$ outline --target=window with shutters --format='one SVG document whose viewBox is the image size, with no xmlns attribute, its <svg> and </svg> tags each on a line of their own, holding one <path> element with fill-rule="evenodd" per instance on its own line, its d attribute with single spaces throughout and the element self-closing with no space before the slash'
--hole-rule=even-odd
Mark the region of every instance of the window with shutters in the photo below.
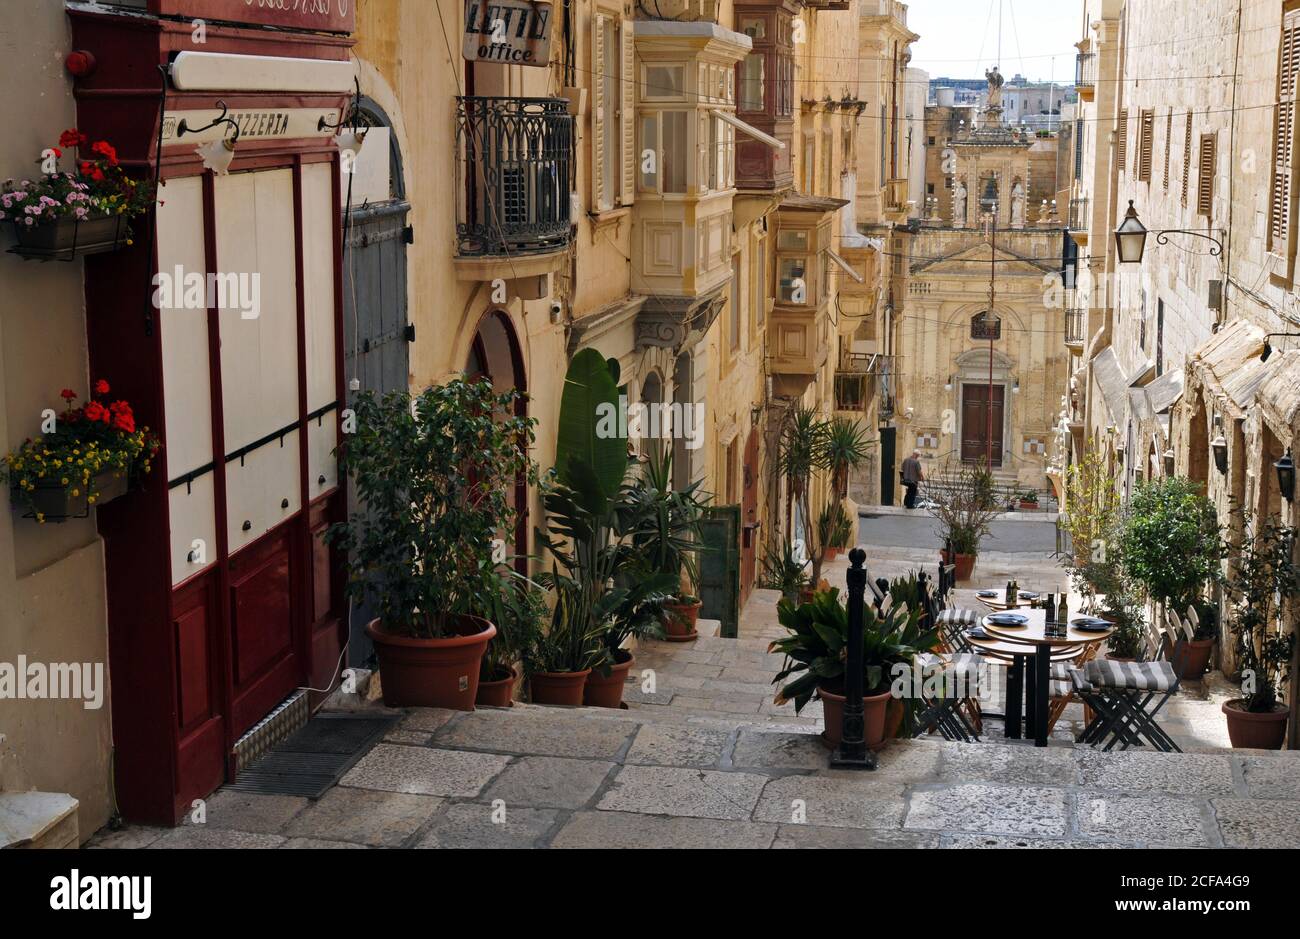
<svg viewBox="0 0 1300 939">
<path fill-rule="evenodd" d="M 1122 109 L 1119 113 L 1119 119 L 1117 131 L 1117 167 L 1121 173 L 1126 171 L 1128 143 L 1128 126 L 1129 122 L 1127 109 Z"/>
<path fill-rule="evenodd" d="M 1184 141 L 1183 166 L 1181 200 L 1184 207 L 1188 206 L 1192 162 L 1193 142 L 1193 114 L 1189 110 L 1186 115 Z"/>
<path fill-rule="evenodd" d="M 635 201 L 635 139 L 634 51 L 632 31 L 625 26 L 617 13 L 597 9 L 592 16 L 592 60 L 593 64 L 591 116 L 592 126 L 592 200 L 596 212 L 609 211 Z"/>
<path fill-rule="evenodd" d="M 1203 134 L 1200 141 L 1197 214 L 1207 217 L 1212 217 L 1217 163 L 1217 134 Z"/>
<path fill-rule="evenodd" d="M 1143 110 L 1141 114 L 1139 134 L 1137 177 L 1139 181 L 1150 183 L 1152 174 L 1154 123 L 1154 110 Z"/>
<path fill-rule="evenodd" d="M 1300 69 L 1300 9 L 1296 3 L 1290 3 L 1285 13 L 1279 51 L 1273 149 L 1273 172 L 1270 203 L 1270 251 L 1281 254 L 1289 253 L 1293 222 L 1292 215 L 1292 160 L 1294 145 L 1297 73 Z"/>
<path fill-rule="evenodd" d="M 1173 114 L 1172 109 L 1168 112 L 1166 129 L 1165 146 L 1163 156 L 1163 190 L 1168 191 L 1170 187 L 1170 160 L 1173 143 Z"/>
</svg>

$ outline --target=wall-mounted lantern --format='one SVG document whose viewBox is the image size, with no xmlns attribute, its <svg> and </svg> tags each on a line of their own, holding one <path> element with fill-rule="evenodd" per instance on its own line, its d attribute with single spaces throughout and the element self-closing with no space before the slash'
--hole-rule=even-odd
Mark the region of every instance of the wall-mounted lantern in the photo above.
<svg viewBox="0 0 1300 939">
<path fill-rule="evenodd" d="M 1174 451 L 1171 447 L 1164 452 L 1163 457 L 1165 472 L 1166 476 L 1171 477 L 1175 475 L 1175 460 L 1176 456 Z"/>
<path fill-rule="evenodd" d="M 1282 496 L 1289 502 L 1293 501 L 1295 496 L 1296 468 L 1291 451 L 1289 447 L 1284 456 L 1274 464 L 1278 480 L 1279 490 Z"/>
<path fill-rule="evenodd" d="M 1228 463 L 1228 447 L 1227 442 L 1221 430 L 1216 436 L 1211 443 L 1211 448 L 1213 452 L 1215 464 L 1221 474 L 1226 474 Z"/>
</svg>

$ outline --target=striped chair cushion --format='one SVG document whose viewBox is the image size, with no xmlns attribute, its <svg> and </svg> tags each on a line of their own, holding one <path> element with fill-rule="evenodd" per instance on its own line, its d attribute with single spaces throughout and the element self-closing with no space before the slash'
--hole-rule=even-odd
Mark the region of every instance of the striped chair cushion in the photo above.
<svg viewBox="0 0 1300 939">
<path fill-rule="evenodd" d="M 923 653 L 918 655 L 916 661 L 927 674 L 939 670 L 963 676 L 970 681 L 978 678 L 979 670 L 986 662 L 980 655 L 969 653 L 956 653 L 946 654 Z"/>
<path fill-rule="evenodd" d="M 1083 694 L 1095 692 L 1095 687 L 1089 680 L 1084 670 L 1075 668 L 1069 669 L 1069 679 L 1075 692 Z"/>
<path fill-rule="evenodd" d="M 1100 659 L 1089 663 L 1086 667 L 1087 680 L 1096 686 L 1118 689 L 1163 692 L 1170 692 L 1176 687 L 1178 679 L 1173 667 L 1168 661 L 1122 662 L 1106 659 Z"/>
<path fill-rule="evenodd" d="M 942 611 L 938 614 L 937 623 L 941 625 L 958 625 L 968 627 L 978 625 L 981 619 L 981 615 L 973 610 L 958 608 L 950 608 Z"/>
<path fill-rule="evenodd" d="M 1051 697 L 1058 698 L 1065 698 L 1070 696 L 1074 690 L 1073 684 L 1068 680 L 1053 680 L 1050 685 L 1050 691 Z"/>
</svg>

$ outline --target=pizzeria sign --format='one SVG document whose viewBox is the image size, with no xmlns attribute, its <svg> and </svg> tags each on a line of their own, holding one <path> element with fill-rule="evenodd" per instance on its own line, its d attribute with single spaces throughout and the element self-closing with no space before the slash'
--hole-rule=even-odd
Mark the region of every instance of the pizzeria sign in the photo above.
<svg viewBox="0 0 1300 939">
<path fill-rule="evenodd" d="M 466 60 L 539 67 L 549 66 L 552 29 L 552 4 L 548 2 L 529 2 L 525 0 L 466 0 L 465 30 L 462 54 Z"/>
</svg>

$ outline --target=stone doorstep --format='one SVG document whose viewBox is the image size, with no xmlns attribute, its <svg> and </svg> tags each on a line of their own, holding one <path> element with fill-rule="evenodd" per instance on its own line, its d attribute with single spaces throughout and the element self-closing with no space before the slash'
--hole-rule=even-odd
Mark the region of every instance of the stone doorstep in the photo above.
<svg viewBox="0 0 1300 939">
<path fill-rule="evenodd" d="M 78 801 L 69 794 L 32 792 L 0 792 L 0 849 L 11 848 L 54 849 L 78 847 Z"/>
</svg>

